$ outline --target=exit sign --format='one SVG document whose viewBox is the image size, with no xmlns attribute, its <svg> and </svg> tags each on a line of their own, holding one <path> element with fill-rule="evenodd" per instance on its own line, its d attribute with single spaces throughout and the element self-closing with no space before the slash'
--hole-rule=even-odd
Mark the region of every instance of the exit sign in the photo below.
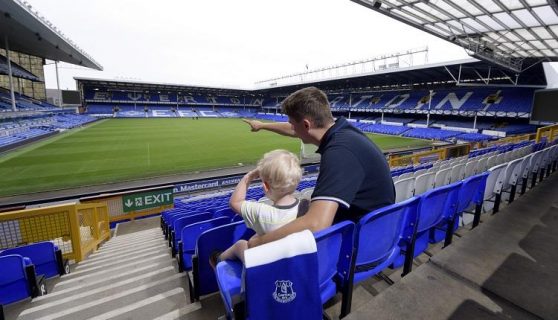
<svg viewBox="0 0 558 320">
<path fill-rule="evenodd" d="M 124 212 L 128 212 L 141 210 L 151 208 L 167 205 L 173 204 L 173 188 L 164 189 L 146 192 L 132 194 L 126 195 L 122 197 L 123 209 Z"/>
</svg>

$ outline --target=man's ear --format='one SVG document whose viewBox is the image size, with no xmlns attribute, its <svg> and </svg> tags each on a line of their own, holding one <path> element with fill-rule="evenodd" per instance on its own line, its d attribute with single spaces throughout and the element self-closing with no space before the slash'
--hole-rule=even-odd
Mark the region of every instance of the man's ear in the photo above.
<svg viewBox="0 0 558 320">
<path fill-rule="evenodd" d="M 307 119 L 303 119 L 302 121 L 303 121 L 305 129 L 308 130 L 310 129 L 312 125 L 311 121 Z"/>
<path fill-rule="evenodd" d="M 267 183 L 268 182 L 264 182 L 263 181 L 262 186 L 265 194 L 266 193 L 269 191 L 269 187 Z"/>
</svg>

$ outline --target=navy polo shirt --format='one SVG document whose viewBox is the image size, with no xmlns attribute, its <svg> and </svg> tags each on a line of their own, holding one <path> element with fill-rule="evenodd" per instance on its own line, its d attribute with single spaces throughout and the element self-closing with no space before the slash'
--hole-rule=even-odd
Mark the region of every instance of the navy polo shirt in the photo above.
<svg viewBox="0 0 558 320">
<path fill-rule="evenodd" d="M 381 150 L 364 134 L 358 129 L 351 125 L 345 118 L 341 117 L 335 123 L 325 134 L 317 151 L 321 156 L 320 170 L 315 188 L 311 200 L 328 200 L 337 202 L 339 207 L 335 217 L 334 223 L 346 220 L 358 221 L 364 215 L 374 210 L 395 203 L 395 189 L 388 164 Z"/>
</svg>

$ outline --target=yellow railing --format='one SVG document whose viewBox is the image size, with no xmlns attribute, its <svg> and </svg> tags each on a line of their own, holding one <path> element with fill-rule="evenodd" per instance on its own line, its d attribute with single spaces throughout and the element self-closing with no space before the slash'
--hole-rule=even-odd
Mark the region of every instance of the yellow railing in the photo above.
<svg viewBox="0 0 558 320">
<path fill-rule="evenodd" d="M 95 250 L 100 243 L 110 238 L 109 217 L 106 203 L 92 203 L 84 204 L 72 203 L 69 204 L 13 211 L 0 213 L 0 249 L 9 248 L 41 241 L 52 241 L 61 249 L 64 256 L 77 262 L 83 260 L 87 254 Z"/>
<path fill-rule="evenodd" d="M 468 154 L 471 148 L 469 144 L 464 144 L 460 145 L 453 145 L 436 149 L 421 152 L 408 155 L 390 155 L 389 162 L 390 167 L 394 167 L 411 165 L 415 165 L 420 163 L 428 159 L 429 161 L 442 160 L 446 159 L 449 157 L 455 157 L 464 155 Z"/>
<path fill-rule="evenodd" d="M 544 127 L 538 129 L 536 135 L 536 143 L 541 142 L 542 138 L 547 138 L 547 141 L 552 141 L 557 138 L 558 138 L 558 124 L 554 124 L 556 125 L 552 125 Z"/>
<path fill-rule="evenodd" d="M 527 141 L 531 140 L 535 138 L 535 134 L 525 134 L 521 135 L 518 135 L 502 138 L 495 141 L 492 141 L 487 144 L 487 146 L 491 146 L 504 144 L 509 143 L 517 143 L 523 141 Z"/>
</svg>

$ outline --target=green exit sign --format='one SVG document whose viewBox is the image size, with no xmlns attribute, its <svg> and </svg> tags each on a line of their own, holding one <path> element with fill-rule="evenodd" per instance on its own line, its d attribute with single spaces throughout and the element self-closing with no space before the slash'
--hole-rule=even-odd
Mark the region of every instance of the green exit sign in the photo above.
<svg viewBox="0 0 558 320">
<path fill-rule="evenodd" d="M 123 212 L 128 212 L 157 207 L 167 205 L 173 204 L 173 188 L 164 189 L 145 192 L 126 195 L 122 197 L 123 208 Z"/>
</svg>

